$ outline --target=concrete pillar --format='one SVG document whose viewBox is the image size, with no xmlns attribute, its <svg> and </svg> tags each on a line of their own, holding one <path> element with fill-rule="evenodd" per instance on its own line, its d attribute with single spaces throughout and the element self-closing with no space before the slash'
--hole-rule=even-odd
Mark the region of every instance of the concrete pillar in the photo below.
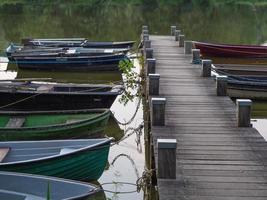
<svg viewBox="0 0 267 200">
<path fill-rule="evenodd" d="M 192 52 L 192 41 L 184 41 L 184 53 L 187 54 L 191 54 Z"/>
<path fill-rule="evenodd" d="M 175 139 L 157 139 L 158 157 L 158 178 L 169 179 L 176 179 L 176 158 L 177 140 Z"/>
<path fill-rule="evenodd" d="M 149 35 L 147 34 L 142 34 L 142 40 L 144 41 L 149 40 Z"/>
<path fill-rule="evenodd" d="M 200 58 L 200 50 L 198 49 L 192 49 L 192 63 L 195 64 L 200 64 L 201 59 Z"/>
<path fill-rule="evenodd" d="M 176 26 L 171 26 L 171 36 L 174 36 L 175 34 Z"/>
<path fill-rule="evenodd" d="M 184 43 L 185 35 L 181 35 L 180 33 L 179 38 L 179 47 L 184 47 Z"/>
<path fill-rule="evenodd" d="M 144 48 L 151 48 L 151 40 L 147 40 L 143 41 L 144 43 Z"/>
<path fill-rule="evenodd" d="M 217 96 L 226 96 L 227 94 L 227 78 L 229 77 L 225 76 L 217 76 L 216 79 L 216 90 Z"/>
<path fill-rule="evenodd" d="M 165 110 L 166 98 L 151 98 L 151 118 L 152 126 L 165 126 Z"/>
<path fill-rule="evenodd" d="M 211 67 L 212 61 L 210 60 L 202 60 L 202 65 L 201 76 L 204 77 L 210 77 L 211 75 Z"/>
<path fill-rule="evenodd" d="M 146 66 L 147 76 L 150 74 L 155 74 L 156 68 L 156 59 L 154 58 L 149 58 L 147 59 L 146 60 Z"/>
<path fill-rule="evenodd" d="M 181 32 L 180 30 L 175 30 L 175 41 L 179 41 L 179 37 Z"/>
<path fill-rule="evenodd" d="M 149 79 L 148 79 L 149 81 L 149 95 L 159 95 L 159 88 L 160 74 L 150 74 L 148 75 Z"/>
<path fill-rule="evenodd" d="M 147 25 L 143 25 L 142 28 L 142 30 L 148 30 L 148 26 Z"/>
<path fill-rule="evenodd" d="M 237 110 L 237 126 L 240 127 L 251 127 L 251 111 L 252 101 L 249 99 L 238 99 L 236 100 Z"/>
<path fill-rule="evenodd" d="M 145 51 L 145 56 L 146 60 L 148 58 L 153 58 L 153 49 L 151 48 L 146 48 Z"/>
</svg>

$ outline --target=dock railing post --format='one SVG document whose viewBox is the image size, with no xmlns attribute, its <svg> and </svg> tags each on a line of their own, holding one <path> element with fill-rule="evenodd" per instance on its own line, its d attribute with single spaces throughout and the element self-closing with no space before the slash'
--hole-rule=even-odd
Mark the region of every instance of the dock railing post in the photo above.
<svg viewBox="0 0 267 200">
<path fill-rule="evenodd" d="M 148 35 L 149 33 L 149 31 L 147 30 L 142 30 L 142 34 L 144 35 Z"/>
<path fill-rule="evenodd" d="M 156 59 L 154 58 L 149 58 L 147 59 L 146 60 L 146 68 L 147 76 L 150 74 L 155 74 L 156 70 Z"/>
<path fill-rule="evenodd" d="M 153 49 L 151 48 L 147 48 L 143 50 L 145 50 L 145 57 L 146 59 L 151 58 L 153 58 Z"/>
<path fill-rule="evenodd" d="M 150 74 L 148 75 L 149 79 L 149 83 L 148 81 L 149 87 L 149 95 L 159 95 L 159 88 L 160 74 Z"/>
<path fill-rule="evenodd" d="M 201 61 L 200 56 L 200 50 L 198 49 L 192 49 L 192 64 L 200 64 Z"/>
<path fill-rule="evenodd" d="M 146 48 L 151 48 L 151 40 L 147 40 L 143 41 L 143 47 Z"/>
<path fill-rule="evenodd" d="M 141 37 L 142 41 L 146 41 L 149 40 L 149 35 L 147 34 L 142 34 L 142 39 Z"/>
<path fill-rule="evenodd" d="M 227 78 L 229 77 L 225 76 L 219 75 L 221 76 L 217 76 L 216 79 L 216 90 L 217 96 L 227 96 Z"/>
<path fill-rule="evenodd" d="M 175 139 L 157 139 L 158 155 L 158 178 L 169 179 L 176 179 L 176 158 L 177 140 Z"/>
<path fill-rule="evenodd" d="M 176 26 L 171 26 L 171 36 L 174 36 L 175 34 Z"/>
<path fill-rule="evenodd" d="M 151 118 L 152 126 L 165 126 L 165 110 L 166 98 L 158 98 L 152 97 L 151 100 Z"/>
<path fill-rule="evenodd" d="M 236 100 L 237 110 L 237 126 L 240 127 L 251 127 L 251 111 L 252 101 L 249 99 L 238 99 Z"/>
<path fill-rule="evenodd" d="M 201 61 L 202 63 L 201 76 L 204 77 L 211 77 L 211 69 L 212 61 L 210 60 L 203 60 Z"/>
<path fill-rule="evenodd" d="M 185 35 L 181 35 L 180 33 L 179 38 L 179 47 L 184 47 L 184 43 Z"/>
<path fill-rule="evenodd" d="M 142 28 L 142 30 L 148 30 L 148 26 L 147 25 L 143 25 Z"/>
<path fill-rule="evenodd" d="M 187 54 L 191 54 L 192 52 L 192 41 L 187 41 L 189 40 L 185 41 L 184 42 L 184 53 Z"/>
<path fill-rule="evenodd" d="M 179 41 L 179 37 L 181 32 L 180 30 L 175 30 L 175 41 Z"/>
</svg>

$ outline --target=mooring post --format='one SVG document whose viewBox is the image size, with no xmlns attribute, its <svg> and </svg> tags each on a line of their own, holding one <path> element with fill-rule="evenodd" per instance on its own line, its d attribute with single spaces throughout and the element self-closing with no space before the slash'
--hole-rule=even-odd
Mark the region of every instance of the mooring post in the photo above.
<svg viewBox="0 0 267 200">
<path fill-rule="evenodd" d="M 144 40 L 146 41 L 142 41 L 144 42 L 143 47 L 146 48 L 151 48 L 151 40 Z"/>
<path fill-rule="evenodd" d="M 184 42 L 184 53 L 187 54 L 191 54 L 192 52 L 192 41 L 187 41 L 189 40 L 185 41 Z"/>
<path fill-rule="evenodd" d="M 165 110 L 166 98 L 157 98 L 153 97 L 152 99 L 151 97 L 151 118 L 152 126 L 165 126 Z"/>
<path fill-rule="evenodd" d="M 176 179 L 176 158 L 177 140 L 175 139 L 157 139 L 158 155 L 158 178 L 169 179 Z"/>
<path fill-rule="evenodd" d="M 237 110 L 237 126 L 240 127 L 250 127 L 251 125 L 251 111 L 252 101 L 249 99 L 238 99 L 236 100 Z"/>
<path fill-rule="evenodd" d="M 200 50 L 198 49 L 192 49 L 192 63 L 195 64 L 200 64 L 201 59 L 200 58 Z"/>
<path fill-rule="evenodd" d="M 180 33 L 179 38 L 179 47 L 184 47 L 184 41 L 185 35 L 181 35 Z"/>
<path fill-rule="evenodd" d="M 145 56 L 146 60 L 148 58 L 153 58 L 153 49 L 151 48 L 146 48 L 145 51 Z"/>
<path fill-rule="evenodd" d="M 176 26 L 171 26 L 171 36 L 174 36 L 176 28 Z"/>
<path fill-rule="evenodd" d="M 143 25 L 142 28 L 142 30 L 148 30 L 148 26 L 147 25 Z"/>
<path fill-rule="evenodd" d="M 149 83 L 149 95 L 159 95 L 159 86 L 160 78 L 160 74 L 149 74 L 148 77 L 149 77 L 148 81 L 149 79 L 148 85 Z"/>
<path fill-rule="evenodd" d="M 147 34 L 142 34 L 142 40 L 144 41 L 149 40 L 149 35 Z"/>
<path fill-rule="evenodd" d="M 149 58 L 147 59 L 146 60 L 146 68 L 147 76 L 150 74 L 155 74 L 156 68 L 156 59 L 154 58 Z"/>
<path fill-rule="evenodd" d="M 179 37 L 181 32 L 180 30 L 175 30 L 175 41 L 179 41 Z"/>
<path fill-rule="evenodd" d="M 211 67 L 212 61 L 210 60 L 202 60 L 202 68 L 201 73 L 202 77 L 210 77 L 211 75 Z"/>
<path fill-rule="evenodd" d="M 144 35 L 148 35 L 149 33 L 149 31 L 147 30 L 142 30 L 142 34 Z"/>
<path fill-rule="evenodd" d="M 217 96 L 226 96 L 227 94 L 227 78 L 229 77 L 220 75 L 216 77 L 216 90 Z"/>
</svg>

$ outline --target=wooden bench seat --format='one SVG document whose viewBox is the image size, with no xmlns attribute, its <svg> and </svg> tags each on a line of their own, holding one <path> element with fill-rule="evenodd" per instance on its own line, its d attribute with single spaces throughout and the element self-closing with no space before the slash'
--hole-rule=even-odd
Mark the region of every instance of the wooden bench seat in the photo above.
<svg viewBox="0 0 267 200">
<path fill-rule="evenodd" d="M 25 118 L 23 117 L 11 117 L 6 125 L 6 128 L 17 128 L 22 127 L 25 121 Z"/>
<path fill-rule="evenodd" d="M 8 153 L 10 149 L 11 148 L 5 147 L 7 148 L 1 148 L 0 146 L 0 164 L 2 162 Z"/>
</svg>

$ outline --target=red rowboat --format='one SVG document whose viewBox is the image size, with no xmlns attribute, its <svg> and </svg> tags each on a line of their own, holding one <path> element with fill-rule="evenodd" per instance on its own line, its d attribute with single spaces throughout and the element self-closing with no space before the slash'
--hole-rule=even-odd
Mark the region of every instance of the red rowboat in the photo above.
<svg viewBox="0 0 267 200">
<path fill-rule="evenodd" d="M 238 45 L 218 44 L 208 43 L 198 42 L 194 42 L 195 47 L 196 49 L 200 49 L 201 55 L 204 57 L 222 57 L 241 58 L 267 58 L 267 46 L 251 45 Z"/>
</svg>

